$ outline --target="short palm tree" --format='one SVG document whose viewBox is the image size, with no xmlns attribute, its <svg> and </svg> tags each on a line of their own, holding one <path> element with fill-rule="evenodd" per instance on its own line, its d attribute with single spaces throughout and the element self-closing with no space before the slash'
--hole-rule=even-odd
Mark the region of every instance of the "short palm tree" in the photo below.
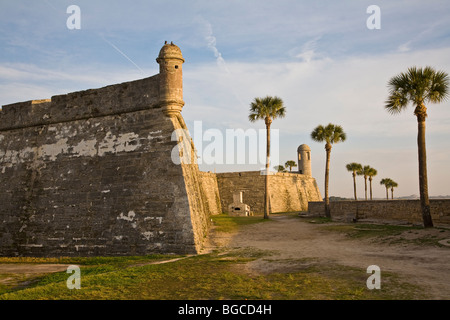
<svg viewBox="0 0 450 320">
<path fill-rule="evenodd" d="M 390 187 L 392 180 L 389 178 L 385 178 L 380 181 L 380 184 L 385 186 L 386 190 L 386 199 L 389 199 L 388 195 L 388 191 Z"/>
<path fill-rule="evenodd" d="M 328 189 L 329 179 L 330 157 L 332 146 L 332 144 L 346 141 L 346 134 L 341 126 L 332 124 L 331 123 L 326 126 L 318 125 L 311 133 L 311 137 L 313 141 L 320 142 L 325 142 L 326 157 L 325 178 L 325 213 L 326 217 L 330 218 L 331 216 L 329 204 L 329 198 Z"/>
<path fill-rule="evenodd" d="M 389 96 L 385 105 L 386 110 L 393 114 L 397 114 L 404 110 L 410 103 L 415 107 L 414 112 L 418 122 L 418 135 L 417 139 L 418 149 L 419 175 L 419 183 L 420 197 L 424 227 L 433 227 L 428 194 L 428 189 L 426 155 L 425 128 L 425 122 L 427 115 L 427 109 L 424 103 L 439 103 L 444 101 L 448 98 L 449 76 L 446 72 L 436 70 L 428 66 L 424 68 L 411 67 L 407 71 L 391 78 L 388 83 L 389 89 Z"/>
<path fill-rule="evenodd" d="M 373 177 L 377 175 L 377 170 L 373 168 L 370 168 L 369 172 L 368 173 L 370 189 L 370 200 L 373 200 L 372 193 L 372 183 Z"/>
<path fill-rule="evenodd" d="M 367 194 L 367 180 L 371 171 L 372 168 L 370 166 L 366 165 L 367 166 L 363 166 L 360 171 L 357 172 L 357 174 L 363 176 L 365 184 L 365 199 L 366 201 L 368 197 Z"/>
<path fill-rule="evenodd" d="M 288 166 L 291 173 L 292 171 L 292 167 L 297 167 L 297 163 L 296 162 L 292 160 L 288 160 L 287 162 L 286 160 L 285 167 L 288 168 Z"/>
<path fill-rule="evenodd" d="M 279 166 L 274 166 L 274 169 L 278 172 L 286 172 L 285 167 L 281 165 L 277 165 Z"/>
<path fill-rule="evenodd" d="M 394 188 L 398 187 L 398 183 L 394 182 L 396 181 L 391 181 L 389 185 L 391 189 L 391 199 L 394 199 L 393 195 L 394 189 Z"/>
<path fill-rule="evenodd" d="M 264 120 L 266 127 L 266 135 L 267 139 L 266 156 L 265 186 L 264 205 L 264 219 L 268 219 L 269 215 L 269 183 L 268 181 L 269 177 L 270 155 L 270 127 L 272 123 L 273 119 L 280 118 L 284 117 L 286 112 L 283 102 L 281 98 L 277 97 L 267 96 L 263 98 L 255 98 L 253 102 L 251 102 L 250 107 L 249 121 L 254 122 L 258 120 Z"/>
<path fill-rule="evenodd" d="M 354 191 L 354 196 L 355 200 L 357 200 L 356 181 L 356 176 L 362 169 L 362 165 L 358 163 L 353 162 L 348 164 L 347 163 L 346 167 L 349 172 L 352 172 L 353 181 Z"/>
</svg>

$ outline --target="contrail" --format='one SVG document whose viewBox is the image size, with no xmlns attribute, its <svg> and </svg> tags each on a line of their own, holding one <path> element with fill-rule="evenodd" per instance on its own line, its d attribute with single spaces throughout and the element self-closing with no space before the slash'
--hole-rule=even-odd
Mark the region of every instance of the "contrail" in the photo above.
<svg viewBox="0 0 450 320">
<path fill-rule="evenodd" d="M 133 61 L 124 53 L 117 47 L 109 41 L 102 36 L 102 39 L 110 45 L 124 57 L 130 62 L 139 70 L 144 74 L 146 73 Z"/>
<path fill-rule="evenodd" d="M 44 0 L 47 5 L 51 7 L 51 8 L 59 13 L 61 13 L 61 10 L 59 10 L 52 4 L 47 0 Z"/>
<path fill-rule="evenodd" d="M 209 49 L 213 51 L 215 58 L 216 56 L 216 61 L 219 67 L 221 68 L 228 73 L 230 73 L 230 72 L 227 67 L 224 59 L 219 51 L 216 46 L 216 39 L 213 34 L 212 26 L 209 22 L 205 20 L 206 32 L 205 40 L 207 41 L 207 45 Z"/>
<path fill-rule="evenodd" d="M 230 84 L 230 89 L 232 90 L 234 97 L 238 100 L 241 105 L 245 106 L 245 104 L 236 90 L 233 79 L 232 78 L 233 76 L 231 72 L 228 68 L 225 60 L 220 52 L 217 47 L 217 40 L 213 33 L 213 31 L 211 23 L 200 16 L 198 19 L 203 25 L 205 27 L 205 31 L 204 39 L 206 40 L 208 49 L 209 49 L 213 52 L 216 59 L 216 62 L 219 68 L 224 71 L 225 75 L 230 81 L 231 85 Z"/>
</svg>

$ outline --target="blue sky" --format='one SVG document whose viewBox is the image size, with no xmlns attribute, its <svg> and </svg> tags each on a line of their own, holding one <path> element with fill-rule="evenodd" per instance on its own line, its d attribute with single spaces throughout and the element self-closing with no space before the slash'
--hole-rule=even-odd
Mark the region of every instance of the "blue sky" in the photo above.
<svg viewBox="0 0 450 320">
<path fill-rule="evenodd" d="M 338 196 L 352 197 L 352 178 L 345 168 L 346 163 L 357 162 L 377 168 L 379 174 L 374 180 L 374 196 L 383 198 L 385 191 L 378 181 L 388 176 L 399 183 L 395 193 L 399 197 L 418 193 L 417 147 L 416 142 L 417 126 L 412 107 L 402 114 L 393 117 L 383 109 L 389 78 L 413 66 L 431 66 L 450 73 L 450 2 L 444 0 L 418 1 L 333 1 L 267 0 L 189 1 L 109 1 L 20 0 L 0 2 L 0 105 L 36 99 L 148 77 L 158 72 L 156 57 L 165 40 L 172 41 L 180 47 L 186 60 L 183 69 L 185 106 L 182 113 L 191 131 L 194 121 L 203 120 L 203 129 L 263 129 L 265 123 L 250 123 L 247 119 L 249 103 L 257 96 L 276 95 L 282 98 L 287 110 L 287 118 L 274 120 L 273 129 L 279 130 L 279 161 L 295 159 L 297 146 L 306 142 L 312 149 L 312 170 L 322 192 L 325 161 L 324 145 L 311 141 L 309 136 L 314 127 L 331 122 L 342 125 L 348 136 L 347 142 L 333 146 L 331 158 L 330 194 Z M 431 195 L 450 195 L 450 106 L 448 101 L 441 104 L 428 106 L 427 135 L 429 190 Z M 81 8 L 81 30 L 69 30 L 65 24 L 69 16 L 65 11 L 71 4 Z M 381 11 L 381 30 L 368 30 L 366 22 L 370 15 L 365 11 L 369 5 L 378 5 Z M 261 166 L 249 165 L 201 165 L 202 170 L 220 171 L 257 170 Z M 363 197 L 363 178 L 358 180 L 358 194 Z"/>
</svg>

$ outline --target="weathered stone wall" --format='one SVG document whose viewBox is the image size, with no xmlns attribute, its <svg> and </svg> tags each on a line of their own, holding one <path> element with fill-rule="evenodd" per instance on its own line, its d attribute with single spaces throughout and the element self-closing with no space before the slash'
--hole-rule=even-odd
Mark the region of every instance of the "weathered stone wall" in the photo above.
<svg viewBox="0 0 450 320">
<path fill-rule="evenodd" d="M 200 172 L 202 194 L 203 194 L 205 206 L 209 214 L 214 215 L 222 213 L 222 209 L 216 174 L 209 172 Z"/>
<path fill-rule="evenodd" d="M 177 141 L 172 141 L 172 134 L 175 129 L 183 127 L 182 118 L 165 116 L 159 102 L 159 74 L 149 78 L 96 89 L 55 96 L 51 100 L 31 101 L 4 106 L 0 116 L 0 256 L 16 256 L 132 255 L 155 253 L 196 253 L 200 248 L 208 228 L 208 213 L 204 206 L 198 168 L 195 163 L 178 165 L 172 162 L 172 158 Z"/>
<path fill-rule="evenodd" d="M 319 201 L 321 198 L 320 192 L 314 178 L 302 174 L 294 173 L 272 173 L 269 178 L 270 208 L 271 213 L 281 212 L 304 211 L 308 210 L 308 201 Z M 264 213 L 264 196 L 265 176 L 258 171 L 251 171 L 249 172 L 217 173 L 217 178 L 222 207 L 224 211 L 227 210 L 229 204 L 233 203 L 233 193 L 237 191 L 243 191 L 243 202 L 251 207 L 253 213 Z"/>
<path fill-rule="evenodd" d="M 330 201 L 330 207 L 332 219 L 350 221 L 357 218 L 362 219 L 393 221 L 418 224 L 422 223 L 420 200 L 374 200 L 372 201 Z M 450 199 L 431 199 L 430 203 L 432 218 L 435 223 L 439 223 L 446 224 L 450 223 Z M 310 202 L 308 210 L 310 214 L 320 215 L 324 215 L 324 202 Z"/>
</svg>

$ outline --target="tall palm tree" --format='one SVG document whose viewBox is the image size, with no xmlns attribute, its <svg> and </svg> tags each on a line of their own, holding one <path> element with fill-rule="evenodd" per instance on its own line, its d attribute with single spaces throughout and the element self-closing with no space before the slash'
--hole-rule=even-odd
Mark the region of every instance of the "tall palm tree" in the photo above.
<svg viewBox="0 0 450 320">
<path fill-rule="evenodd" d="M 329 203 L 329 198 L 328 189 L 329 179 L 330 157 L 332 146 L 332 144 L 346 141 L 346 134 L 341 126 L 329 123 L 326 127 L 321 125 L 317 126 L 311 133 L 311 137 L 313 141 L 320 142 L 325 142 L 326 157 L 325 178 L 325 213 L 326 217 L 331 218 Z"/>
<path fill-rule="evenodd" d="M 424 103 L 439 103 L 444 101 L 448 97 L 449 75 L 442 71 L 437 71 L 431 67 L 422 68 L 410 67 L 407 72 L 399 74 L 388 81 L 389 95 L 385 105 L 386 110 L 393 114 L 399 113 L 407 107 L 410 102 L 415 107 L 414 113 L 417 118 L 418 126 L 418 134 L 417 138 L 418 150 L 419 174 L 419 183 L 420 197 L 424 227 L 433 227 L 428 194 L 428 189 L 426 155 L 425 126 L 425 122 L 427 115 L 427 109 Z"/>
<path fill-rule="evenodd" d="M 371 171 L 372 168 L 369 166 L 367 165 L 363 167 L 357 173 L 357 174 L 363 176 L 365 184 L 365 200 L 367 200 L 367 180 Z"/>
<path fill-rule="evenodd" d="M 356 181 L 356 176 L 362 169 L 362 165 L 358 163 L 353 162 L 348 164 L 347 163 L 346 167 L 349 172 L 352 172 L 353 181 L 354 191 L 354 196 L 355 200 L 357 200 Z"/>
<path fill-rule="evenodd" d="M 385 186 L 386 190 L 386 199 L 389 199 L 388 195 L 388 191 L 390 187 L 392 180 L 389 178 L 385 178 L 380 181 L 380 184 Z"/>
<path fill-rule="evenodd" d="M 289 161 L 286 161 L 285 166 L 287 168 L 289 167 L 290 172 L 292 172 L 292 167 L 296 167 L 297 165 L 296 161 L 291 160 L 287 160 Z"/>
<path fill-rule="evenodd" d="M 250 107 L 249 121 L 254 122 L 258 120 L 264 120 L 266 127 L 267 146 L 266 153 L 266 166 L 265 179 L 264 212 L 264 219 L 269 219 L 269 183 L 268 181 L 269 177 L 270 155 L 270 127 L 272 123 L 273 119 L 280 118 L 284 118 L 286 111 L 283 102 L 281 98 L 277 97 L 267 96 L 263 98 L 255 98 L 253 102 L 251 102 Z"/>
<path fill-rule="evenodd" d="M 394 199 L 393 194 L 395 186 L 396 187 L 398 187 L 398 183 L 394 182 L 396 181 L 391 181 L 389 185 L 391 189 L 391 199 Z"/>
<path fill-rule="evenodd" d="M 369 172 L 368 173 L 370 189 L 370 200 L 373 200 L 372 193 L 372 183 L 373 177 L 377 175 L 377 170 L 373 168 L 370 168 Z"/>
</svg>

